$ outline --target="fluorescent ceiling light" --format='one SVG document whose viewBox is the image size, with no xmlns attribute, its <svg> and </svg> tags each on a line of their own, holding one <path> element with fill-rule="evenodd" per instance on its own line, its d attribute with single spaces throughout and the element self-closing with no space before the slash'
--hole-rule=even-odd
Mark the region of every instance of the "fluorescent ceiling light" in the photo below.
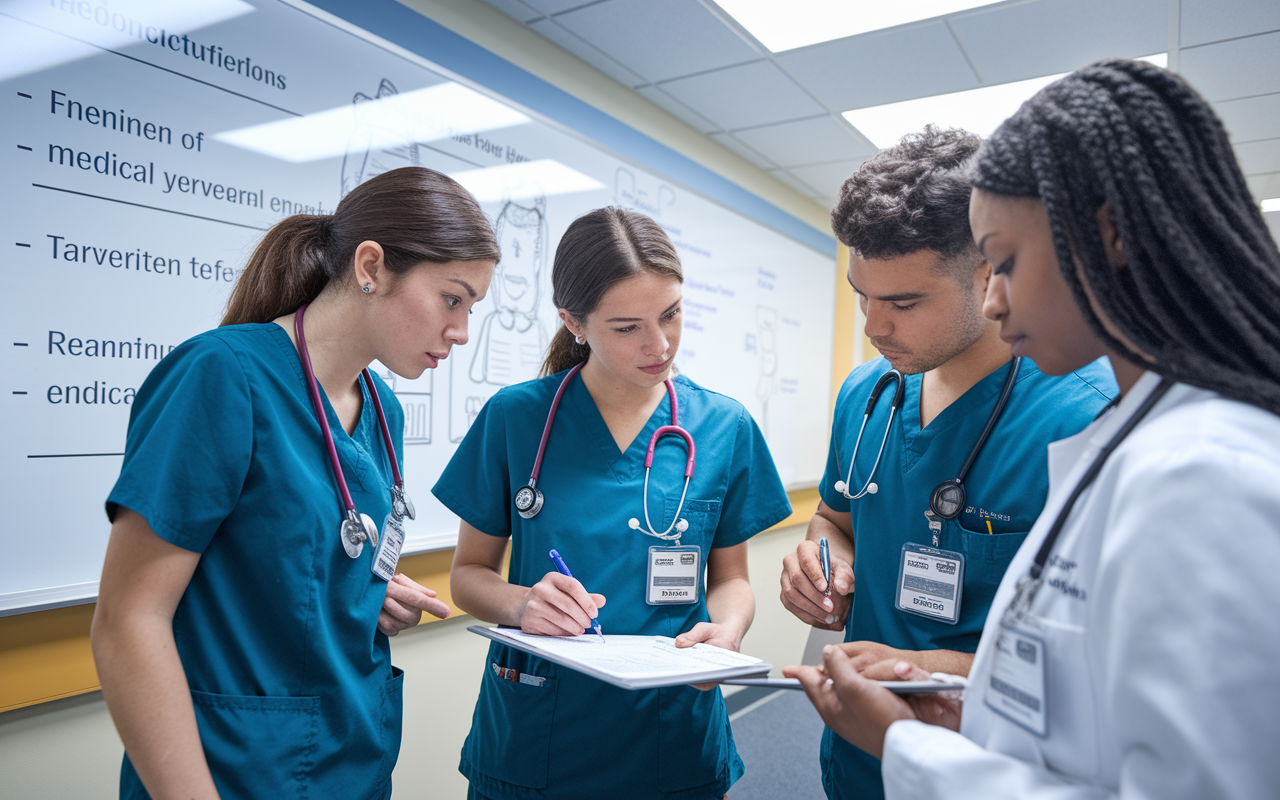
<svg viewBox="0 0 1280 800">
<path fill-rule="evenodd" d="M 1280 197 L 1276 198 L 1262 199 L 1261 206 L 1263 212 L 1280 212 Z"/>
<path fill-rule="evenodd" d="M 528 123 L 530 118 L 514 109 L 458 83 L 449 82 L 401 94 L 392 93 L 300 117 L 285 119 L 216 134 L 213 138 L 232 145 L 294 163 L 304 163 L 343 155 L 350 151 L 394 148 L 483 132 Z"/>
<path fill-rule="evenodd" d="M 606 188 L 604 184 L 559 162 L 549 159 L 518 163 L 449 173 L 451 177 L 473 194 L 480 203 L 493 203 L 508 200 L 526 200 L 542 196 L 558 195 Z"/>
<path fill-rule="evenodd" d="M 843 116 L 880 149 L 892 146 L 907 134 L 920 131 L 929 123 L 946 128 L 961 128 L 984 137 L 990 135 L 1000 123 L 1009 117 L 1027 100 L 1044 87 L 1069 73 L 1055 75 L 922 98 L 843 112 Z M 1162 53 L 1141 59 L 1165 68 L 1167 56 Z"/>
<path fill-rule="evenodd" d="M 787 3 L 776 0 L 714 0 L 718 5 L 772 52 L 778 52 L 940 16 L 991 4 L 997 0 L 791 0 Z"/>
<path fill-rule="evenodd" d="M 134 45 L 153 52 L 158 47 L 146 37 L 158 38 L 160 30 L 177 35 L 187 33 L 255 11 L 253 6 L 241 0 L 198 0 L 176 3 L 171 0 L 125 0 L 108 4 L 70 3 L 32 3 L 19 0 L 0 0 L 0 64 L 0 82 L 102 53 L 100 47 L 118 51 Z"/>
</svg>

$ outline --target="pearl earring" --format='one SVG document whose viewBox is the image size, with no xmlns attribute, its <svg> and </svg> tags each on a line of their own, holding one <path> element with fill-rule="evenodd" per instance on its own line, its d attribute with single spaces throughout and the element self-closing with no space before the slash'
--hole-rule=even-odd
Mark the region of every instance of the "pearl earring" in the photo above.
<svg viewBox="0 0 1280 800">
<path fill-rule="evenodd" d="M 578 345 L 582 345 L 586 344 L 586 340 L 584 336 L 579 335 L 575 337 L 575 340 Z"/>
</svg>

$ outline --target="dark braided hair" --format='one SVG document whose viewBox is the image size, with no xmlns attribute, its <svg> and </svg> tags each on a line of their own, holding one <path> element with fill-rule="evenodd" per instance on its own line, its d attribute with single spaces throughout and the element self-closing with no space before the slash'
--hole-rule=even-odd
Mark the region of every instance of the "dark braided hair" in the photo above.
<svg viewBox="0 0 1280 800">
<path fill-rule="evenodd" d="M 975 187 L 1000 195 L 1040 198 L 1045 204 L 1062 273 L 1090 327 L 1117 355 L 1161 375 L 1280 413 L 1280 252 L 1249 192 L 1223 126 L 1208 104 L 1181 77 L 1145 62 L 1115 59 L 1096 62 L 1042 89 L 997 129 L 981 150 L 972 171 Z M 1126 265 L 1110 266 L 1095 215 L 1104 202 L 1109 205 L 1122 241 Z M 1147 358 L 1127 347 L 1103 327 L 1086 294 L 1081 271 L 1099 309 Z"/>
</svg>

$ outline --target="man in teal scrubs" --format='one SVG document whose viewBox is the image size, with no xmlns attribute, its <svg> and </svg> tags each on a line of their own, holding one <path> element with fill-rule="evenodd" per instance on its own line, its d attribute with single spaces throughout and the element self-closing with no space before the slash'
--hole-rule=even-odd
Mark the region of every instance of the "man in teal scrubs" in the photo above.
<svg viewBox="0 0 1280 800">
<path fill-rule="evenodd" d="M 845 649 L 860 669 L 890 658 L 907 658 L 930 671 L 967 674 L 992 598 L 1008 564 L 1043 507 L 1048 491 L 1047 444 L 1079 432 L 1119 393 L 1108 365 L 1102 361 L 1060 378 L 1043 375 L 1029 359 L 1021 359 L 1008 403 L 963 482 L 967 497 L 955 519 L 926 518 L 935 486 L 957 477 L 991 417 L 1016 355 L 981 310 L 992 266 L 979 255 L 969 229 L 967 164 L 981 141 L 967 132 L 929 128 L 868 160 L 845 184 L 832 216 L 833 231 L 850 250 L 849 280 L 866 314 L 866 335 L 883 356 L 853 370 L 839 392 L 819 507 L 804 542 L 783 561 L 782 601 L 797 617 L 818 628 L 845 631 Z M 883 798 L 879 761 L 826 729 L 821 748 L 823 783 L 829 799 Z M 873 476 L 877 490 L 852 500 L 871 479 L 897 385 L 889 383 L 871 414 L 855 457 L 855 445 L 874 386 L 892 368 L 904 374 L 905 392 Z M 910 574 L 920 554 L 940 554 L 938 582 L 921 582 Z M 827 538 L 831 555 L 830 596 L 820 563 L 818 540 Z M 933 611 L 908 602 L 922 593 L 953 598 Z"/>
</svg>

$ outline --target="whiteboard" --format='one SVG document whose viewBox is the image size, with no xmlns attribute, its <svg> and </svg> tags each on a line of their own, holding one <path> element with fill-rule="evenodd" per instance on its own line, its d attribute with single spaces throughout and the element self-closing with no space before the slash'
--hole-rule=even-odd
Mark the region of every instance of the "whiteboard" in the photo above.
<svg viewBox="0 0 1280 800">
<path fill-rule="evenodd" d="M 119 472 L 132 398 L 157 360 L 187 338 L 216 325 L 230 289 L 263 230 L 290 213 L 327 213 L 351 187 L 387 169 L 420 164 L 450 174 L 474 192 L 495 224 L 505 254 L 487 298 L 474 310 L 470 342 L 416 381 L 380 369 L 405 407 L 405 478 L 420 513 L 407 529 L 406 553 L 449 547 L 456 542 L 457 521 L 429 491 L 484 402 L 503 386 L 532 378 L 558 322 L 551 300 L 550 270 L 556 242 L 575 216 L 608 203 L 638 209 L 658 219 L 675 242 L 685 267 L 685 331 L 676 366 L 692 380 L 742 401 L 763 428 L 784 482 L 792 488 L 816 484 L 825 460 L 832 357 L 834 257 L 688 187 L 681 175 L 661 174 L 512 98 L 506 98 L 310 5 L 274 0 L 210 0 L 206 2 L 14 0 L 0 3 L 0 105 L 11 144 L 0 156 L 5 215 L 4 409 L 0 470 L 14 504 L 0 536 L 0 615 L 93 599 L 109 529 L 102 505 Z"/>
</svg>

